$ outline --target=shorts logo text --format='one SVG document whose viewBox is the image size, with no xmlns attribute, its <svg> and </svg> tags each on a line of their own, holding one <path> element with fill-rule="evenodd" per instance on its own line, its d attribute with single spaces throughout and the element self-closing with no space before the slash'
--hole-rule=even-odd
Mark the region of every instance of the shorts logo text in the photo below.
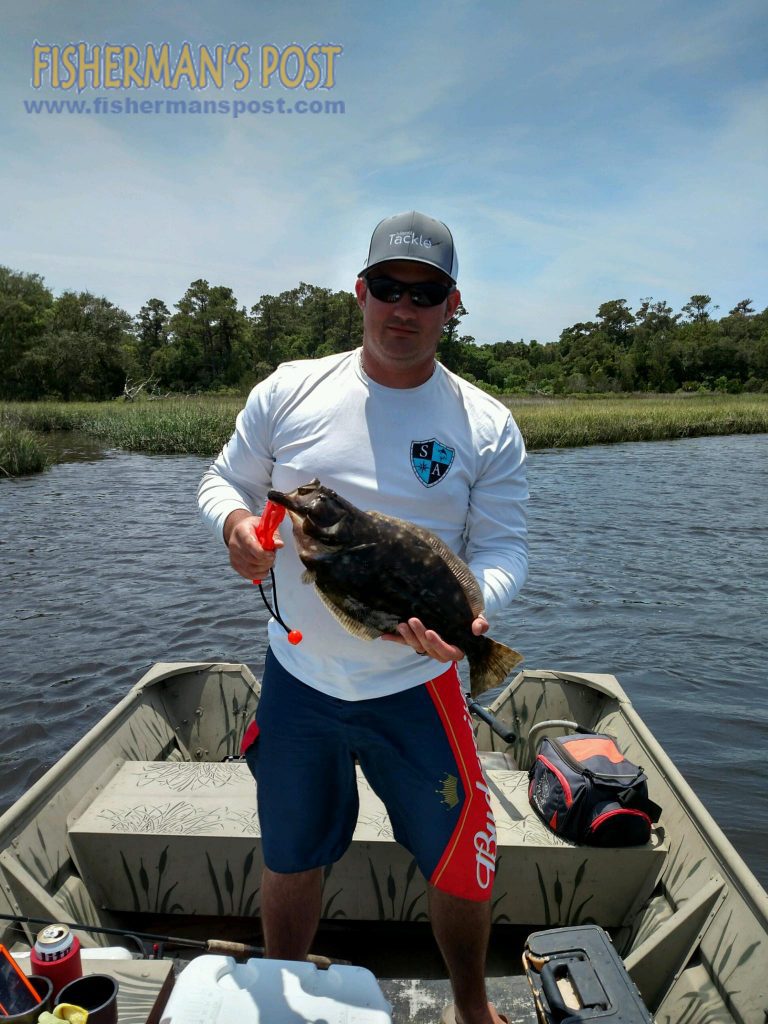
<svg viewBox="0 0 768 1024">
<path fill-rule="evenodd" d="M 488 889 L 493 882 L 495 867 L 497 833 L 488 788 L 478 780 L 475 784 L 477 789 L 484 793 L 487 803 L 487 810 L 485 828 L 476 832 L 474 838 L 477 882 L 481 889 Z"/>
</svg>

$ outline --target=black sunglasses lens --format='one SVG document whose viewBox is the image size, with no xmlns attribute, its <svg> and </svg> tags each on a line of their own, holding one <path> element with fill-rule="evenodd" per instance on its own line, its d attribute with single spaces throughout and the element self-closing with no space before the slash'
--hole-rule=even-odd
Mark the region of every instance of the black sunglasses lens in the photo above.
<svg viewBox="0 0 768 1024">
<path fill-rule="evenodd" d="M 367 285 L 369 290 L 377 300 L 392 303 L 399 301 L 405 289 L 405 286 L 394 280 L 386 278 L 373 278 L 367 280 Z"/>
<path fill-rule="evenodd" d="M 418 306 L 429 307 L 433 307 L 442 303 L 447 297 L 450 290 L 449 286 L 434 282 L 426 282 L 413 285 L 408 289 L 413 303 Z"/>
<path fill-rule="evenodd" d="M 444 302 L 451 290 L 450 286 L 435 282 L 426 282 L 410 284 L 383 277 L 368 279 L 367 284 L 370 291 L 377 300 L 392 303 L 398 302 L 404 293 L 408 292 L 414 305 L 421 307 L 433 307 Z"/>
</svg>

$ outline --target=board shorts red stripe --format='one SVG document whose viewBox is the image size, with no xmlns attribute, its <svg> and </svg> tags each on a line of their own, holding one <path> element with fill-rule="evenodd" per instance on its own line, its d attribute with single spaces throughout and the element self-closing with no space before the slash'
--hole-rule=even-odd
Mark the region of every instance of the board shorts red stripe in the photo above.
<svg viewBox="0 0 768 1024">
<path fill-rule="evenodd" d="M 496 854 L 496 831 L 489 790 L 480 766 L 470 715 L 460 686 L 441 686 L 439 678 L 426 684 L 454 752 L 465 795 L 462 813 L 443 855 L 429 880 L 437 888 L 463 898 L 479 901 L 490 899 L 494 879 Z"/>
<path fill-rule="evenodd" d="M 432 681 L 389 696 L 349 702 L 328 696 L 290 675 L 270 650 L 266 660 L 257 715 L 258 730 L 251 730 L 245 756 L 258 784 L 258 803 L 265 863 L 273 872 L 290 873 L 328 865 L 341 857 L 351 841 L 358 813 L 355 760 L 387 809 L 395 839 L 412 853 L 423 875 L 436 888 L 462 898 L 478 901 L 490 899 L 494 872 L 496 834 L 487 788 L 478 759 L 472 725 L 455 664 Z"/>
</svg>

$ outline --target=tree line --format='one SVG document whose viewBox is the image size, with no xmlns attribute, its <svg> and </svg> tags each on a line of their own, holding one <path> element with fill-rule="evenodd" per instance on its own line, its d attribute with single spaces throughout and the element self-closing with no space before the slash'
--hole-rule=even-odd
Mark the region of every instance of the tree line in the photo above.
<svg viewBox="0 0 768 1024">
<path fill-rule="evenodd" d="M 108 300 L 86 292 L 66 291 L 56 298 L 40 276 L 0 267 L 0 398 L 13 401 L 43 398 L 106 400 L 124 394 L 127 381 L 150 382 L 154 391 L 187 393 L 245 391 L 284 361 L 346 351 L 360 344 L 363 320 L 353 293 L 304 284 L 276 295 L 264 295 L 249 311 L 238 303 L 232 289 L 200 279 L 193 282 L 171 311 L 163 300 L 151 297 L 134 317 Z M 768 309 L 758 312 L 747 298 L 718 319 L 710 295 L 698 294 L 676 312 L 663 300 L 643 299 L 634 311 L 623 298 L 602 303 L 593 319 L 564 328 L 557 341 L 503 341 L 479 345 L 460 329 L 467 311 L 461 304 L 441 337 L 437 355 L 445 365 L 492 392 L 555 394 L 640 391 L 671 392 L 679 390 L 768 391 Z"/>
</svg>

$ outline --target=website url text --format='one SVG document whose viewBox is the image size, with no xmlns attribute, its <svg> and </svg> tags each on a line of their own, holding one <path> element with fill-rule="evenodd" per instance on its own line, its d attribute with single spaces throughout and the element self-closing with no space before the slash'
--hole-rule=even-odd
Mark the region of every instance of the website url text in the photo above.
<svg viewBox="0 0 768 1024">
<path fill-rule="evenodd" d="M 263 114 L 344 114 L 346 110 L 344 100 L 299 100 L 289 103 L 282 97 L 275 100 L 208 100 L 158 99 L 154 100 L 112 99 L 97 97 L 91 100 L 24 100 L 23 105 L 28 114 L 122 115 L 157 115 L 161 114 L 184 115 L 224 115 L 236 118 L 243 116 Z"/>
</svg>

